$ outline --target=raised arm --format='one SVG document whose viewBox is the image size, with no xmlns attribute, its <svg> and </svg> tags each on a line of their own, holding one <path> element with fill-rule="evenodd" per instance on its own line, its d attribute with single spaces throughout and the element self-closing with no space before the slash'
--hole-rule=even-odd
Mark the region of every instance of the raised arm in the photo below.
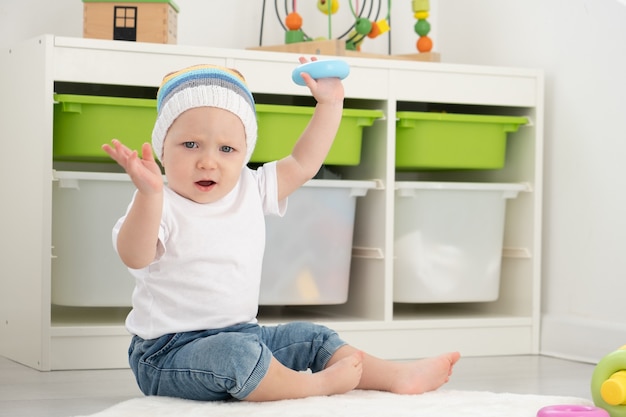
<svg viewBox="0 0 626 417">
<path fill-rule="evenodd" d="M 117 247 L 118 253 L 123 263 L 130 268 L 138 269 L 146 266 L 153 261 L 156 255 L 159 227 L 162 213 L 163 193 L 163 182 L 160 169 L 153 156 L 150 144 L 146 143 L 142 145 L 142 158 L 140 159 L 136 151 L 132 151 L 117 140 L 113 140 L 112 145 L 104 144 L 103 148 L 129 175 L 137 188 L 137 192 L 133 203 L 119 232 L 117 240 Z"/>
<path fill-rule="evenodd" d="M 307 74 L 303 72 L 302 77 L 317 102 L 314 113 L 309 123 L 292 150 L 291 154 L 277 162 L 278 188 L 279 201 L 286 197 L 310 179 L 318 172 L 332 145 L 342 117 L 344 94 L 343 84 L 339 78 L 321 78 L 315 81 Z M 306 59 L 300 57 L 300 62 L 305 63 Z"/>
</svg>

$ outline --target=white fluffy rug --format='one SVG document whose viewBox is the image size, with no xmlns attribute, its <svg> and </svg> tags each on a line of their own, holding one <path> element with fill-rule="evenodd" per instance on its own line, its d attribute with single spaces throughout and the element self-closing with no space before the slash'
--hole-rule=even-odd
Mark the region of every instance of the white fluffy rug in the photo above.
<svg viewBox="0 0 626 417">
<path fill-rule="evenodd" d="M 234 402 L 200 402 L 162 397 L 146 397 L 133 399 L 123 402 L 89 417 L 228 417 L 232 416 L 267 417 L 285 416 L 294 417 L 317 417 L 321 416 L 338 417 L 524 417 L 535 417 L 537 412 L 541 407 L 558 404 L 579 405 L 594 405 L 590 400 L 572 397 L 563 397 L 468 391 L 441 390 L 420 395 L 398 395 L 380 392 L 356 390 L 346 394 L 327 397 L 314 397 L 296 400 L 287 400 L 264 403 Z"/>
</svg>

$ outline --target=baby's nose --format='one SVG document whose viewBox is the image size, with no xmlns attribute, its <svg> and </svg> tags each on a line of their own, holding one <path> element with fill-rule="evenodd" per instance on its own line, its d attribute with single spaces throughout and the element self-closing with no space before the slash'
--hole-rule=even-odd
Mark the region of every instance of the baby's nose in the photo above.
<svg viewBox="0 0 626 417">
<path fill-rule="evenodd" d="M 214 168 L 216 165 L 216 159 L 212 152 L 205 152 L 200 155 L 200 156 L 198 160 L 198 167 L 201 169 L 207 169 Z"/>
</svg>

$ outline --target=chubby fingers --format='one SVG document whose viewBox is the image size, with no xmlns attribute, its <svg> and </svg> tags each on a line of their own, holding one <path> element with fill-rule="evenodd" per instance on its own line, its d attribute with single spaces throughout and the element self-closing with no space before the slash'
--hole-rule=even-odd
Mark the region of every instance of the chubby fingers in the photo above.
<svg viewBox="0 0 626 417">
<path fill-rule="evenodd" d="M 111 157 L 125 155 L 127 156 L 133 152 L 118 140 L 117 139 L 113 139 L 110 144 L 106 144 L 102 145 L 102 149 L 110 155 Z"/>
<path fill-rule="evenodd" d="M 152 146 L 148 143 L 147 142 L 142 145 L 142 159 L 146 161 L 148 161 L 155 162 L 154 155 L 152 150 Z"/>
<path fill-rule="evenodd" d="M 113 139 L 110 146 L 109 144 L 103 144 L 102 148 L 110 157 L 123 167 L 126 168 L 131 160 L 137 157 L 137 152 L 130 149 L 124 145 L 117 139 Z"/>
<path fill-rule="evenodd" d="M 299 56 L 299 62 L 302 64 L 309 62 L 309 59 L 303 56 L 302 55 L 300 58 Z M 315 56 L 311 56 L 310 61 L 313 62 L 313 61 L 317 61 L 317 57 Z"/>
<path fill-rule="evenodd" d="M 308 73 L 304 72 L 300 74 L 305 83 L 308 88 L 312 91 L 316 88 L 317 84 L 316 80 L 311 77 Z"/>
</svg>

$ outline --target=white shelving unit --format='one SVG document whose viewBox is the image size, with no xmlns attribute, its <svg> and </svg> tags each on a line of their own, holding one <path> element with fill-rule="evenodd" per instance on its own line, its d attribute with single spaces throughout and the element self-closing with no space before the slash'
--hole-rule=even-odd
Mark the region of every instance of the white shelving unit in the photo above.
<svg viewBox="0 0 626 417">
<path fill-rule="evenodd" d="M 539 353 L 543 97 L 543 74 L 536 70 L 453 65 L 395 60 L 345 58 L 351 66 L 351 75 L 345 80 L 346 106 L 383 110 L 386 117 L 365 130 L 361 165 L 338 169 L 344 180 L 376 180 L 379 185 L 358 200 L 348 303 L 329 306 L 285 306 L 261 307 L 259 321 L 273 323 L 299 319 L 318 321 L 337 329 L 347 341 L 373 354 L 390 359 L 411 359 L 459 349 L 465 356 Z M 291 82 L 291 71 L 297 63 L 297 54 L 119 42 L 42 36 L 3 51 L 1 86 L 3 94 L 0 129 L 2 156 L 0 171 L 3 182 L 2 215 L 0 219 L 0 355 L 41 370 L 126 367 L 129 336 L 122 325 L 128 309 L 94 307 L 68 308 L 51 306 L 51 265 L 54 252 L 52 202 L 54 170 L 63 169 L 52 161 L 53 97 L 56 82 L 157 87 L 165 73 L 185 66 L 200 63 L 213 63 L 238 68 L 246 77 L 254 95 L 277 97 L 309 96 L 308 90 Z M 402 304 L 393 302 L 394 184 L 396 180 L 440 180 L 526 183 L 528 189 L 507 204 L 500 296 L 496 302 L 452 304 Z M 395 113 L 399 110 L 434 107 L 438 109 L 527 116 L 531 122 L 508 139 L 506 167 L 502 170 L 442 172 L 395 172 Z M 104 171 L 103 164 L 89 168 Z"/>
</svg>

